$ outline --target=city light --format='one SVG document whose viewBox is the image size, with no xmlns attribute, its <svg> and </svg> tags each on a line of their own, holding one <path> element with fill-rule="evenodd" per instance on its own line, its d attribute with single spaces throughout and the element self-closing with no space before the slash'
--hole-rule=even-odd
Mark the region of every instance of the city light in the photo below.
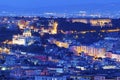
<svg viewBox="0 0 120 80">
<path fill-rule="evenodd" d="M 118 0 L 74 0 L 76 1 L 70 0 L 35 0 L 1 0 L 0 3 L 0 80 L 120 80 L 120 1 Z"/>
</svg>

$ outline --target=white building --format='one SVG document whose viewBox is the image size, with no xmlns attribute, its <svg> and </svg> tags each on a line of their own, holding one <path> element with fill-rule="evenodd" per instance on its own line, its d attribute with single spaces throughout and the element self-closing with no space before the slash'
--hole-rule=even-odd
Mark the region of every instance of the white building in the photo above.
<svg viewBox="0 0 120 80">
<path fill-rule="evenodd" d="M 27 29 L 24 29 L 23 35 L 14 35 L 12 41 L 13 44 L 21 45 L 28 46 L 26 45 L 31 45 L 32 44 L 36 41 L 40 42 L 40 38 L 38 37 L 32 36 L 31 30 L 29 28 L 25 28 Z"/>
</svg>

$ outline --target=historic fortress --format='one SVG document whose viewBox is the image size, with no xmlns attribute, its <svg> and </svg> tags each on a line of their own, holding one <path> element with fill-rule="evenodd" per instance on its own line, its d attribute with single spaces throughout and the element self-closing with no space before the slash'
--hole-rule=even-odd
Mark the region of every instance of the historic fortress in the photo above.
<svg viewBox="0 0 120 80">
<path fill-rule="evenodd" d="M 76 19 L 72 19 L 72 21 L 73 23 L 78 22 L 84 23 L 87 24 L 91 24 L 91 26 L 99 26 L 104 27 L 105 26 L 112 27 L 112 20 L 107 18 L 102 18 L 96 19 L 98 18 L 91 19 L 87 18 L 89 19 L 85 18 L 87 19 L 82 18 L 84 19 L 80 18 L 82 19 L 78 18 L 80 19 L 74 18 Z"/>
</svg>

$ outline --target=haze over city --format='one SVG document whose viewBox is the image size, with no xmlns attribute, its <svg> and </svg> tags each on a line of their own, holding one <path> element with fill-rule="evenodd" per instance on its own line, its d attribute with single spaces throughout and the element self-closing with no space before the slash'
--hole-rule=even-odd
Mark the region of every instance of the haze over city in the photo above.
<svg viewBox="0 0 120 80">
<path fill-rule="evenodd" d="M 28 0 L 30 1 L 26 0 L 3 0 L 1 1 L 0 2 L 0 13 L 4 13 L 8 14 L 6 13 L 22 14 L 24 15 L 25 14 L 42 14 L 47 12 L 52 13 L 73 13 L 71 14 L 81 11 L 85 11 L 90 14 L 100 14 L 102 15 L 107 13 L 107 14 L 111 15 L 116 13 L 118 16 L 119 12 L 120 4 L 119 0 L 92 0 L 93 1 L 89 0 L 82 0 L 84 1 L 78 0 L 69 0 L 71 1 L 67 0 Z"/>
</svg>

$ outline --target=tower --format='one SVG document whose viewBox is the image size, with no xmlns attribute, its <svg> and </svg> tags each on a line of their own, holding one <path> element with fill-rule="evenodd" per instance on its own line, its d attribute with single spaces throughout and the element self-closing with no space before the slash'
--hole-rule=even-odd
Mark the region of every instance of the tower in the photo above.
<svg viewBox="0 0 120 80">
<path fill-rule="evenodd" d="M 51 33 L 52 34 L 57 34 L 57 30 L 58 24 L 57 22 L 54 22 L 52 26 Z"/>
</svg>

